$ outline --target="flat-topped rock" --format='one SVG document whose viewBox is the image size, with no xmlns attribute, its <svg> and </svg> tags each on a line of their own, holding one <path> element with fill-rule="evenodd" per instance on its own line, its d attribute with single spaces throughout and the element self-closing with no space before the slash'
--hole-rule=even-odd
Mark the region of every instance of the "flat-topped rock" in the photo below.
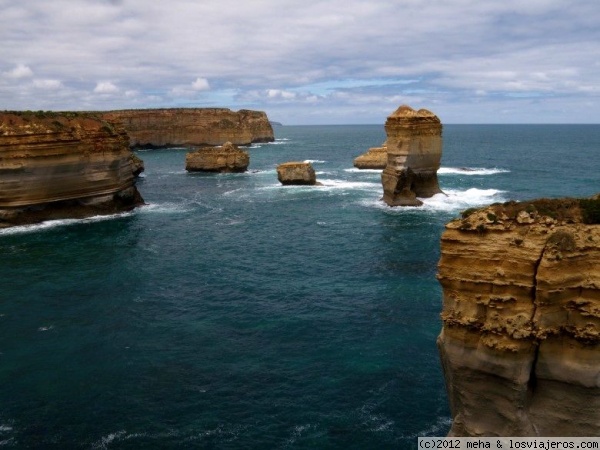
<svg viewBox="0 0 600 450">
<path fill-rule="evenodd" d="M 314 185 L 318 184 L 316 180 L 316 174 L 311 164 L 307 162 L 286 162 L 277 166 L 277 172 L 278 180 L 284 185 Z"/>
<path fill-rule="evenodd" d="M 442 125 L 440 119 L 433 113 L 423 108 L 417 111 L 404 104 L 388 117 L 385 126 L 387 138 L 386 142 L 388 159 L 387 164 L 382 174 L 382 183 L 384 192 L 383 199 L 389 206 L 419 206 L 423 204 L 417 197 L 427 198 L 442 192 L 438 184 L 437 171 L 440 166 L 442 151 Z"/>
<path fill-rule="evenodd" d="M 249 164 L 250 160 L 248 152 L 240 149 L 235 145 L 230 142 L 226 142 L 225 144 L 219 147 L 204 147 L 186 154 L 186 170 L 192 172 L 210 172 L 233 173 L 245 172 Z"/>
<path fill-rule="evenodd" d="M 363 154 L 354 159 L 353 164 L 355 168 L 362 169 L 384 169 L 387 164 L 387 148 L 385 144 L 380 147 L 373 147 Z"/>
</svg>

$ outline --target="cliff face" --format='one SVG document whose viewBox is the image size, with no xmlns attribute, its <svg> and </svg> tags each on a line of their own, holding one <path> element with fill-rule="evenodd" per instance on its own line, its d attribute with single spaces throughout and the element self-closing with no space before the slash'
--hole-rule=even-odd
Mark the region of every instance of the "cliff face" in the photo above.
<svg viewBox="0 0 600 450">
<path fill-rule="evenodd" d="M 387 138 L 385 144 L 387 148 L 387 164 L 382 174 L 382 182 L 384 193 L 383 200 L 390 206 L 419 206 L 423 203 L 416 197 L 422 197 L 426 198 L 442 192 L 439 187 L 437 176 L 437 171 L 440 166 L 442 150 L 442 126 L 438 117 L 429 111 L 424 109 L 417 111 L 404 104 L 388 117 L 385 126 Z"/>
<path fill-rule="evenodd" d="M 443 234 L 438 278 L 443 288 L 443 328 L 438 340 L 453 419 L 450 436 L 600 436 L 600 224 L 600 200 L 561 199 L 494 205 L 448 223 Z"/>
<path fill-rule="evenodd" d="M 90 114 L 70 113 L 6 113 L 0 113 L 0 226 L 30 223 L 52 218 L 79 217 L 127 210 L 143 202 L 134 185 L 134 176 L 127 136 L 124 129 L 118 125 L 104 121 Z"/>
<path fill-rule="evenodd" d="M 274 140 L 274 135 L 272 127 L 265 113 L 258 111 L 242 110 L 235 112 L 225 108 L 191 108 L 189 109 L 161 109 L 113 111 L 102 113 L 103 117 L 108 120 L 121 122 L 129 135 L 132 147 L 157 147 L 180 146 L 187 147 L 207 145 L 221 145 L 228 141 L 238 145 L 248 145 L 254 142 L 270 142 Z"/>
</svg>

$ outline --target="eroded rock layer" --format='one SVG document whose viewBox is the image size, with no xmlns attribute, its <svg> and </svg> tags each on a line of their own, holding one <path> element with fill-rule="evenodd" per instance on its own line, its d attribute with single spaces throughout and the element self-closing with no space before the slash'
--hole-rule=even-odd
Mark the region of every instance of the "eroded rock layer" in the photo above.
<svg viewBox="0 0 600 450">
<path fill-rule="evenodd" d="M 79 217 L 117 212 L 130 209 L 143 202 L 134 184 L 133 168 L 127 135 L 124 129 L 117 124 L 102 120 L 92 114 L 75 113 L 25 112 L 0 112 L 0 227 L 35 222 L 52 218 Z"/>
<path fill-rule="evenodd" d="M 363 169 L 384 169 L 387 164 L 387 148 L 385 144 L 380 147 L 373 147 L 363 154 L 354 159 L 353 164 L 356 168 Z"/>
<path fill-rule="evenodd" d="M 131 147 L 167 147 L 176 146 L 189 147 L 206 145 L 211 146 L 221 145 L 228 141 L 238 145 L 248 145 L 255 142 L 270 142 L 274 140 L 274 135 L 272 127 L 265 113 L 260 111 L 242 110 L 236 112 L 225 108 L 181 108 L 173 109 L 121 110 L 102 113 L 103 117 L 112 121 L 120 121 L 128 132 Z"/>
<path fill-rule="evenodd" d="M 200 148 L 195 151 L 186 154 L 186 171 L 219 172 L 227 173 L 240 172 L 245 172 L 249 164 L 249 156 L 248 152 L 241 150 L 230 142 L 226 142 L 223 146 L 217 147 L 206 147 Z"/>
<path fill-rule="evenodd" d="M 437 171 L 440 166 L 442 151 L 442 126 L 438 117 L 426 109 L 416 111 L 408 106 L 403 105 L 387 118 L 385 126 L 387 138 L 385 144 L 387 148 L 387 164 L 382 174 L 382 183 L 384 192 L 383 199 L 389 206 L 419 206 L 423 203 L 416 197 L 427 198 L 442 192 L 438 185 Z"/>
<path fill-rule="evenodd" d="M 546 199 L 523 203 L 512 202 L 464 213 L 464 218 L 451 221 L 443 232 L 438 277 L 443 289 L 443 328 L 438 340 L 453 420 L 450 436 L 600 436 L 600 224 L 600 200 Z"/>
</svg>

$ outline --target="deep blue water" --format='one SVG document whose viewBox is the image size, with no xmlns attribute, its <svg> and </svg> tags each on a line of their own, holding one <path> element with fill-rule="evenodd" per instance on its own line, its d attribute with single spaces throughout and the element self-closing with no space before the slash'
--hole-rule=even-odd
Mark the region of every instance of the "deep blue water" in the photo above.
<svg viewBox="0 0 600 450">
<path fill-rule="evenodd" d="M 450 424 L 443 379 L 435 342 L 440 329 L 441 290 L 435 278 L 442 226 L 464 208 L 511 199 L 591 195 L 600 191 L 600 125 L 540 125 L 447 125 L 444 129 L 444 151 L 439 181 L 448 196 L 437 196 L 418 209 L 393 209 L 382 205 L 379 172 L 352 169 L 352 158 L 386 140 L 382 126 L 316 126 L 276 127 L 276 143 L 252 146 L 250 172 L 243 174 L 187 174 L 184 169 L 185 149 L 140 151 L 147 172 L 137 185 L 148 205 L 132 213 L 109 218 L 55 222 L 0 232 L 0 448 L 237 448 L 314 449 L 416 448 L 416 436 L 446 434 Z M 322 187 L 281 187 L 276 178 L 275 165 L 289 160 L 312 160 Z"/>
</svg>

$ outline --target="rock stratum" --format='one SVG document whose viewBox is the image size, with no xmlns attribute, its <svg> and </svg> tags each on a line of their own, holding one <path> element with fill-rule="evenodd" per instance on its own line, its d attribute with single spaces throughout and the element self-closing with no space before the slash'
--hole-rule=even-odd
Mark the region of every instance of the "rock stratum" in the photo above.
<svg viewBox="0 0 600 450">
<path fill-rule="evenodd" d="M 273 129 L 265 113 L 260 111 L 242 110 L 236 112 L 226 108 L 182 108 L 176 109 L 123 110 L 103 112 L 102 117 L 107 120 L 121 122 L 129 135 L 131 147 L 136 148 L 186 147 L 205 146 L 217 146 L 229 141 L 236 145 L 247 145 L 258 142 L 269 142 L 274 141 Z"/>
<path fill-rule="evenodd" d="M 427 198 L 442 192 L 438 184 L 437 171 L 440 166 L 442 151 L 442 125 L 440 119 L 433 113 L 425 109 L 415 110 L 408 106 L 403 105 L 387 118 L 385 126 L 387 138 L 384 145 L 387 149 L 387 165 L 382 173 L 383 199 L 388 206 L 419 206 L 423 204 L 417 197 Z"/>
<path fill-rule="evenodd" d="M 443 327 L 438 342 L 453 420 L 449 436 L 600 436 L 600 199 L 544 199 L 522 203 L 511 202 L 474 211 L 465 211 L 462 218 L 450 222 L 442 236 L 438 277 L 443 289 Z"/>
<path fill-rule="evenodd" d="M 248 152 L 242 150 L 230 142 L 226 142 L 223 146 L 217 147 L 210 147 L 200 148 L 192 152 L 186 153 L 186 170 L 189 171 L 233 173 L 245 172 L 246 171 L 250 161 Z"/>
<path fill-rule="evenodd" d="M 134 166 L 127 133 L 119 124 L 106 121 L 92 114 L 85 113 L 17 112 L 1 112 L 0 117 L 0 227 L 32 223 L 50 219 L 81 217 L 125 211 L 144 203 L 134 184 L 134 172 L 140 169 Z"/>
</svg>

